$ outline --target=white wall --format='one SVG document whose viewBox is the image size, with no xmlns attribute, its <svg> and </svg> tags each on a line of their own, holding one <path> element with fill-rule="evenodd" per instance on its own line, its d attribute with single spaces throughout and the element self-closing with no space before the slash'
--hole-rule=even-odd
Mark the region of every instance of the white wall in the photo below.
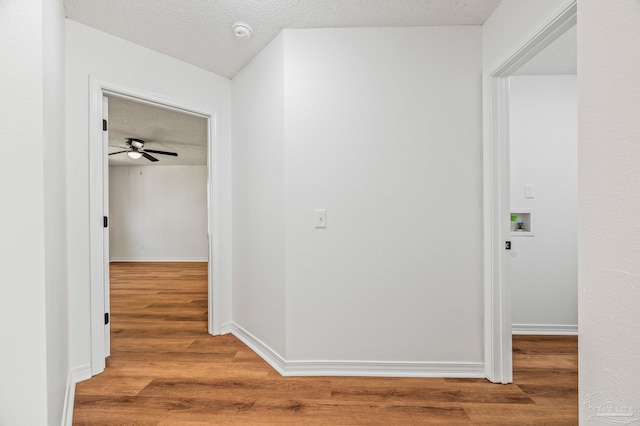
<svg viewBox="0 0 640 426">
<path fill-rule="evenodd" d="M 640 211 L 640 145 L 639 141 L 640 131 L 640 86 L 637 79 L 640 74 L 640 2 L 633 0 L 619 0 L 613 5 L 597 0 L 580 0 L 578 18 L 579 168 L 579 220 L 578 225 L 579 247 L 579 387 L 580 419 L 584 422 L 595 412 L 583 402 L 592 394 L 592 406 L 610 398 L 636 410 L 635 419 L 640 409 L 640 387 L 637 356 L 640 352 L 640 284 L 640 228 L 635 221 L 635 212 Z"/>
<path fill-rule="evenodd" d="M 208 255 L 207 232 L 207 166 L 154 166 L 133 167 L 109 167 L 109 179 L 110 257 L 111 261 L 207 261 Z"/>
<path fill-rule="evenodd" d="M 433 28 L 287 30 L 233 80 L 234 164 L 234 321 L 260 339 L 288 361 L 369 361 L 466 362 L 482 364 L 482 291 L 480 90 L 481 40 L 479 27 Z M 315 208 L 328 208 L 328 229 L 313 229 Z"/>
<path fill-rule="evenodd" d="M 65 138 L 64 86 L 65 76 L 65 27 L 63 1 L 56 1 L 43 1 L 43 22 L 44 92 L 43 116 L 44 130 L 44 162 L 45 264 L 47 328 L 47 383 L 48 405 L 48 424 L 59 424 L 63 414 L 66 388 L 69 375 L 69 350 L 67 252 L 66 168 L 65 157 L 66 153 Z"/>
<path fill-rule="evenodd" d="M 0 51 L 4 63 L 13 65 L 1 67 L 0 90 L 0 136 L 4 151 L 0 159 L 0 199 L 0 233 L 2 237 L 0 247 L 1 292 L 0 305 L 0 328 L 5 349 L 0 352 L 0 424 L 47 424 L 46 319 L 44 201 L 43 69 L 43 54 L 42 3 L 15 0 L 2 3 L 0 11 Z M 29 155 L 24 155 L 25 143 L 28 147 Z"/>
<path fill-rule="evenodd" d="M 284 193 L 285 188 L 284 149 L 284 38 L 282 34 L 273 41 L 234 78 L 232 83 L 233 99 L 233 321 L 249 332 L 282 356 L 285 355 L 285 208 Z"/>
<path fill-rule="evenodd" d="M 482 255 L 481 30 L 480 26 L 418 28 L 289 30 L 285 31 L 286 216 L 287 358 L 294 360 L 422 361 L 482 362 Z M 327 230 L 314 229 L 314 209 L 328 209 Z"/>
<path fill-rule="evenodd" d="M 94 76 L 110 83 L 154 93 L 163 98 L 173 99 L 181 104 L 192 105 L 199 109 L 217 113 L 216 133 L 213 138 L 218 147 L 216 154 L 217 162 L 214 169 L 219 183 L 218 201 L 224 207 L 220 218 L 221 240 L 222 289 L 221 300 L 223 322 L 230 317 L 230 210 L 230 81 L 209 72 L 72 21 L 66 20 L 66 55 L 66 123 L 68 147 L 67 157 L 68 207 L 68 232 L 69 258 L 74 260 L 69 265 L 70 322 L 71 342 L 70 350 L 71 364 L 75 369 L 90 364 L 89 209 L 88 131 L 89 115 L 89 76 Z"/>
<path fill-rule="evenodd" d="M 3 154 L 0 158 L 0 234 L 0 335 L 3 345 L 0 356 L 0 424 L 60 424 L 68 367 L 67 356 L 65 254 L 64 227 L 64 191 L 64 128 L 60 123 L 63 118 L 63 101 L 61 96 L 64 51 L 62 25 L 64 19 L 61 2 L 29 2 L 8 0 L 0 3 L 0 55 L 5 66 L 0 67 L 0 138 L 3 142 Z"/>
<path fill-rule="evenodd" d="M 577 99 L 575 74 L 558 76 L 515 76 L 509 78 L 510 176 L 511 189 L 510 196 L 512 210 L 533 209 L 534 237 L 512 236 L 511 266 L 512 316 L 515 332 L 577 332 Z M 525 198 L 525 184 L 534 184 L 534 198 Z"/>
</svg>

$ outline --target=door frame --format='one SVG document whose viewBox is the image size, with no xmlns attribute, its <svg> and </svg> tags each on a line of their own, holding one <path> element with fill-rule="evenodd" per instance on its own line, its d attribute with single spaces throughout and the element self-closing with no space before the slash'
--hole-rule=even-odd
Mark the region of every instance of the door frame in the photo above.
<svg viewBox="0 0 640 426">
<path fill-rule="evenodd" d="M 107 346 L 105 342 L 106 335 L 104 322 L 105 306 L 105 262 L 108 258 L 104 248 L 103 203 L 105 195 L 104 184 L 108 176 L 108 167 L 104 161 L 107 149 L 102 142 L 103 95 L 110 95 L 205 118 L 208 122 L 207 160 L 208 172 L 207 190 L 208 274 L 208 332 L 212 335 L 221 334 L 221 255 L 220 223 L 221 212 L 219 184 L 214 168 L 221 168 L 217 132 L 217 112 L 174 98 L 136 88 L 128 87 L 89 76 L 89 157 L 90 249 L 90 300 L 91 346 L 91 364 L 92 376 L 104 371 Z"/>
<path fill-rule="evenodd" d="M 508 78 L 512 73 L 563 34 L 577 22 L 577 5 L 575 0 L 558 13 L 506 60 L 492 69 L 483 73 L 483 169 L 484 249 L 484 370 L 487 379 L 496 383 L 509 383 L 513 382 L 510 262 L 509 253 L 505 248 L 505 242 L 510 240 L 510 210 L 509 131 Z"/>
</svg>

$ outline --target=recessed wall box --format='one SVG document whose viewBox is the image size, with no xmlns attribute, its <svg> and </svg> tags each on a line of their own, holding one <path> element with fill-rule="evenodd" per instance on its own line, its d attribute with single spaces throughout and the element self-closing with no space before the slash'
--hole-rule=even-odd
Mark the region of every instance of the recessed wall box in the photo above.
<svg viewBox="0 0 640 426">
<path fill-rule="evenodd" d="M 533 209 L 511 209 L 510 220 L 510 228 L 512 236 L 534 236 Z"/>
</svg>

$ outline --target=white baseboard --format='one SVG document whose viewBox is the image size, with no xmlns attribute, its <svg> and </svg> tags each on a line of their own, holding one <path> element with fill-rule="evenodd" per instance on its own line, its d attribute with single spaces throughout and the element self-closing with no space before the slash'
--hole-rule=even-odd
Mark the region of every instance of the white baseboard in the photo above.
<svg viewBox="0 0 640 426">
<path fill-rule="evenodd" d="M 73 381 L 71 371 L 69 372 L 67 380 L 65 396 L 62 417 L 61 426 L 71 426 L 72 424 L 74 403 L 75 391 L 75 387 L 76 383 Z"/>
<path fill-rule="evenodd" d="M 376 377 L 422 377 L 445 378 L 485 378 L 484 365 L 480 362 L 476 363 L 470 362 L 461 363 L 447 362 L 406 362 L 398 361 L 394 362 L 358 361 L 287 361 L 284 376 L 353 376 Z"/>
<path fill-rule="evenodd" d="M 288 361 L 239 325 L 231 323 L 231 332 L 253 350 L 283 376 L 358 376 L 381 377 L 413 377 L 484 378 L 484 364 L 480 362 L 422 362 L 354 361 Z"/>
<path fill-rule="evenodd" d="M 234 323 L 231 323 L 231 333 L 235 336 L 255 352 L 277 371 L 281 375 L 285 376 L 285 360 L 275 351 L 256 337 L 243 328 Z"/>
<path fill-rule="evenodd" d="M 78 383 L 85 380 L 90 379 L 92 376 L 91 364 L 86 364 L 81 366 L 73 368 L 70 371 L 71 379 L 72 377 L 74 383 Z"/>
<path fill-rule="evenodd" d="M 175 257 L 165 258 L 163 257 L 153 258 L 127 257 L 112 257 L 109 262 L 208 262 L 208 258 Z"/>
<path fill-rule="evenodd" d="M 61 425 L 64 426 L 71 426 L 72 424 L 75 395 L 75 387 L 78 382 L 91 378 L 91 368 L 90 364 L 86 364 L 86 365 L 70 369 L 68 374 L 62 418 Z"/>
<path fill-rule="evenodd" d="M 231 322 L 227 322 L 227 323 L 222 324 L 220 328 L 220 334 L 222 335 L 232 333 L 232 324 Z"/>
<path fill-rule="evenodd" d="M 578 335 L 578 325 L 552 324 L 512 324 L 512 334 L 517 335 Z"/>
</svg>

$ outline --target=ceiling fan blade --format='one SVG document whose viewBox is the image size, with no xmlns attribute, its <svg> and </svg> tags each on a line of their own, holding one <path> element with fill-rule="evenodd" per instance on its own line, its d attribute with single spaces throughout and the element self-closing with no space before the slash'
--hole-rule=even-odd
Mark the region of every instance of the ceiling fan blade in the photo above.
<svg viewBox="0 0 640 426">
<path fill-rule="evenodd" d="M 142 155 L 147 159 L 153 162 L 155 162 L 159 161 L 158 159 L 150 155 L 145 152 L 142 152 Z"/>
<path fill-rule="evenodd" d="M 146 149 L 143 151 L 147 152 L 159 154 L 175 156 L 177 157 L 178 155 L 177 153 L 173 152 L 162 151 L 149 149 Z"/>
<path fill-rule="evenodd" d="M 124 151 L 119 151 L 111 153 L 107 154 L 109 155 L 112 155 L 122 153 L 128 152 L 128 150 L 122 150 Z"/>
<path fill-rule="evenodd" d="M 122 146 L 116 145 L 111 145 L 111 144 L 108 146 L 112 147 L 116 147 L 122 149 L 129 149 L 129 147 Z"/>
</svg>

